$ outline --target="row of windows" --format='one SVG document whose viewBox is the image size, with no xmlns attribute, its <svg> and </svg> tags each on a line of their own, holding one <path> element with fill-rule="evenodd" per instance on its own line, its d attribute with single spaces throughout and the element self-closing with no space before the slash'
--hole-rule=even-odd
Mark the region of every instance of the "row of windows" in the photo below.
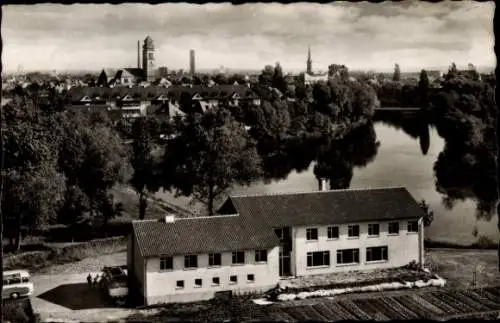
<svg viewBox="0 0 500 323">
<path fill-rule="evenodd" d="M 330 251 L 320 251 L 316 252 L 307 252 L 307 267 L 330 266 Z M 345 249 L 341 250 L 337 250 L 336 254 L 337 258 L 337 265 L 346 264 L 355 264 L 359 263 L 359 249 Z M 388 246 L 380 246 L 378 247 L 370 247 L 366 248 L 366 262 L 381 261 L 388 261 Z"/>
<path fill-rule="evenodd" d="M 194 286 L 195 288 L 199 288 L 203 287 L 203 281 L 201 278 L 198 278 L 194 279 Z M 212 277 L 212 284 L 210 284 L 214 287 L 220 286 L 220 277 Z M 229 284 L 237 284 L 238 282 L 238 276 L 236 275 L 231 275 L 229 278 Z M 185 286 L 185 281 L 183 280 L 177 280 L 176 283 L 176 288 L 179 289 L 183 289 Z M 254 274 L 248 274 L 247 277 L 247 283 L 251 283 L 255 282 L 255 278 Z"/>
<path fill-rule="evenodd" d="M 339 226 L 331 226 L 327 228 L 327 239 L 339 239 Z M 376 223 L 368 224 L 368 236 L 380 236 L 380 224 Z M 312 240 L 318 240 L 318 228 L 306 228 L 306 239 L 311 241 Z M 360 231 L 360 225 L 348 225 L 348 237 L 359 237 Z M 392 235 L 398 235 L 400 229 L 399 222 L 390 222 L 388 225 L 388 233 Z M 418 232 L 418 221 L 408 221 L 407 228 L 408 232 Z"/>
<path fill-rule="evenodd" d="M 184 258 L 184 269 L 198 268 L 198 255 L 185 255 Z M 165 256 L 160 258 L 160 270 L 173 270 L 173 256 Z M 235 265 L 241 264 L 245 264 L 245 251 L 236 251 L 232 253 L 232 264 Z M 209 267 L 221 266 L 222 260 L 221 253 L 210 253 L 209 256 Z M 255 250 L 255 254 L 254 258 L 256 263 L 262 263 L 267 262 L 267 250 Z"/>
</svg>

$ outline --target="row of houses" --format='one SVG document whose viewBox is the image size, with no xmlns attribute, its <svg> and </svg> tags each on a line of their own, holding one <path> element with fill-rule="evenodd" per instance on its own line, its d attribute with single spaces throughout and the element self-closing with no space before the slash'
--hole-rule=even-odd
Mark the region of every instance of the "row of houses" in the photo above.
<svg viewBox="0 0 500 323">
<path fill-rule="evenodd" d="M 177 218 L 171 214 L 160 220 L 145 220 L 133 221 L 133 230 L 128 243 L 127 262 L 132 291 L 140 295 L 145 305 L 176 302 L 187 302 L 210 299 L 221 293 L 239 294 L 265 291 L 277 286 L 281 279 L 320 274 L 328 274 L 353 270 L 378 269 L 403 266 L 413 261 L 424 265 L 423 230 L 423 210 L 404 187 L 375 189 L 323 191 L 301 193 L 246 196 L 230 196 L 220 207 L 213 217 Z"/>
<path fill-rule="evenodd" d="M 164 87 L 158 86 L 142 87 L 138 86 L 109 88 L 105 87 L 80 87 L 70 89 L 67 94 L 71 109 L 104 109 L 111 112 L 119 111 L 124 118 L 132 118 L 152 114 L 170 118 L 177 114 L 183 115 L 186 109 L 192 109 L 202 112 L 208 109 L 216 107 L 223 101 L 230 106 L 238 106 L 243 100 L 251 104 L 260 105 L 260 97 L 249 87 L 242 85 L 219 85 L 211 87 L 199 85 L 191 86 L 176 86 Z"/>
</svg>

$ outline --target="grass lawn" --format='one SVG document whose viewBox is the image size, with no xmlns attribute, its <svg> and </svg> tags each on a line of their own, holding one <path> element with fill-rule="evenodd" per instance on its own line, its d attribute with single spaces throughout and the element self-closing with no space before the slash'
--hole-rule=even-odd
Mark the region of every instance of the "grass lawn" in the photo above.
<svg viewBox="0 0 500 323">
<path fill-rule="evenodd" d="M 426 252 L 426 261 L 431 267 L 431 271 L 437 274 L 447 280 L 446 288 L 458 288 L 469 287 L 473 281 L 474 271 L 478 269 L 477 280 L 477 286 L 488 286 L 500 284 L 500 273 L 498 269 L 498 256 L 496 250 L 471 250 L 449 249 L 431 249 Z"/>
</svg>

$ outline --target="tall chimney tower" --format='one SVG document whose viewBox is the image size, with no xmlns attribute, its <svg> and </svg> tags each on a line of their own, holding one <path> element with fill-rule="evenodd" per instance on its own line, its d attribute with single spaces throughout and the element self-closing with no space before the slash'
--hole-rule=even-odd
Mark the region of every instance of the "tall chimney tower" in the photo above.
<svg viewBox="0 0 500 323">
<path fill-rule="evenodd" d="M 140 42 L 138 39 L 137 44 L 137 68 L 141 69 L 139 68 L 141 68 L 140 61 Z"/>
<path fill-rule="evenodd" d="M 195 52 L 192 48 L 190 51 L 190 74 L 193 75 L 195 74 Z"/>
</svg>

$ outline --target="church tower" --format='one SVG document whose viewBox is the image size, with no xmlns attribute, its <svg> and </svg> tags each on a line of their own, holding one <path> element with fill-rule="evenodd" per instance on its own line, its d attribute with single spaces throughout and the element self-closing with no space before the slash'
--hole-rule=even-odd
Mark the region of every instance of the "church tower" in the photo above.
<svg viewBox="0 0 500 323">
<path fill-rule="evenodd" d="M 148 35 L 147 38 L 144 40 L 142 57 L 143 61 L 143 73 L 145 81 L 151 82 L 155 80 L 155 63 L 154 52 L 155 50 L 153 41 Z"/>
<path fill-rule="evenodd" d="M 309 46 L 308 51 L 307 68 L 306 73 L 308 74 L 312 74 L 312 68 L 311 51 Z"/>
</svg>

